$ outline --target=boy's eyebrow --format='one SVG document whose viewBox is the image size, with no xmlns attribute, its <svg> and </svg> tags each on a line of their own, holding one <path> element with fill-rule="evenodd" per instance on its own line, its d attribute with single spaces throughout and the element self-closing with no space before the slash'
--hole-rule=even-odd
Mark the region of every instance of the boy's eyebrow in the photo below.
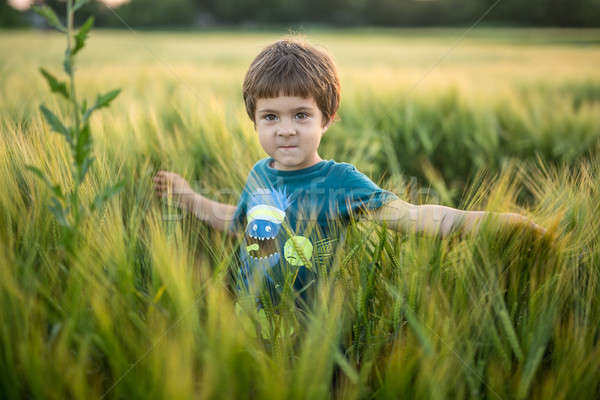
<svg viewBox="0 0 600 400">
<path fill-rule="evenodd" d="M 305 110 L 312 111 L 313 109 L 313 107 L 309 106 L 302 106 L 291 110 L 294 111 L 300 111 Z M 264 108 L 266 109 L 262 109 L 256 111 L 259 113 L 264 112 L 279 112 L 278 110 L 270 109 Z"/>
</svg>

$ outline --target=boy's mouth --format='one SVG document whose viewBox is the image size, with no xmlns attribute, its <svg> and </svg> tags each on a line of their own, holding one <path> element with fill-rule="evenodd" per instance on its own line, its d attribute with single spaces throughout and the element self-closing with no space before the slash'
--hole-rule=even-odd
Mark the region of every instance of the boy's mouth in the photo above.
<svg viewBox="0 0 600 400">
<path fill-rule="evenodd" d="M 255 260 L 262 259 L 266 259 L 274 256 L 277 252 L 276 242 L 275 237 L 271 237 L 263 238 L 253 236 L 249 234 L 246 234 L 246 245 L 247 252 L 251 259 Z"/>
</svg>

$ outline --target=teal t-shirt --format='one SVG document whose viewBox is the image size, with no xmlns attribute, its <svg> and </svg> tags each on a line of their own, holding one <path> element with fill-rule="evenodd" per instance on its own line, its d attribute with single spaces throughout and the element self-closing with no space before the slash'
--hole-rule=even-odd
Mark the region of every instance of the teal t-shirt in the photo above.
<svg viewBox="0 0 600 400">
<path fill-rule="evenodd" d="M 376 209 L 388 202 L 399 198 L 393 193 L 382 189 L 349 163 L 339 163 L 332 160 L 323 160 L 307 168 L 290 171 L 277 170 L 270 166 L 273 159 L 269 157 L 257 162 L 250 171 L 229 230 L 244 230 L 244 239 L 239 251 L 239 269 L 236 277 L 247 287 L 254 282 L 264 282 L 275 304 L 285 282 L 293 282 L 294 289 L 306 300 L 306 293 L 323 271 L 328 271 L 336 249 L 343 239 L 346 227 L 352 215 L 356 215 L 365 209 Z M 256 273 L 261 275 L 255 280 Z"/>
</svg>

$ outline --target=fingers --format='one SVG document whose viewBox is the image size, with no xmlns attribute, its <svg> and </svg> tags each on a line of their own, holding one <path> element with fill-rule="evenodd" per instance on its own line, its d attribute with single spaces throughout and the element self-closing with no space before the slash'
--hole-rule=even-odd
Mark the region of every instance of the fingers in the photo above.
<svg viewBox="0 0 600 400">
<path fill-rule="evenodd" d="M 152 178 L 155 184 L 164 186 L 168 184 L 171 180 L 170 173 L 169 173 L 165 171 L 158 171 L 156 175 Z"/>
<path fill-rule="evenodd" d="M 178 200 L 179 195 L 185 195 L 193 192 L 183 177 L 175 173 L 161 170 L 157 172 L 155 176 L 152 177 L 154 191 L 157 197 L 164 199 L 171 197 L 175 200 Z"/>
<path fill-rule="evenodd" d="M 180 179 L 184 179 L 178 175 L 174 173 L 165 171 L 160 171 L 153 177 L 153 181 L 156 183 L 172 183 L 177 180 Z"/>
<path fill-rule="evenodd" d="M 156 175 L 152 178 L 154 185 L 154 191 L 156 196 L 162 199 L 166 197 L 167 194 L 168 184 L 166 180 L 165 171 L 158 171 Z"/>
<path fill-rule="evenodd" d="M 152 178 L 154 182 L 163 182 L 165 179 L 166 181 L 166 171 L 158 171 L 156 175 Z"/>
</svg>

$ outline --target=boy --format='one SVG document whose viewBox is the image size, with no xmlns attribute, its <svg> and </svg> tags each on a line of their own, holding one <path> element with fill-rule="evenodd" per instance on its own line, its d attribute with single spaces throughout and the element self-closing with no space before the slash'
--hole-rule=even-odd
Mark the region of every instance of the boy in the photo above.
<svg viewBox="0 0 600 400">
<path fill-rule="evenodd" d="M 284 39 L 272 44 L 261 51 L 251 64 L 243 84 L 243 96 L 247 112 L 256 129 L 260 143 L 269 157 L 258 161 L 251 170 L 237 207 L 212 201 L 194 192 L 183 178 L 172 172 L 160 171 L 154 178 L 156 192 L 161 198 L 172 193 L 176 202 L 218 230 L 232 232 L 244 229 L 244 241 L 240 251 L 240 278 L 246 286 L 265 277 L 268 289 L 273 299 L 280 293 L 287 278 L 292 277 L 293 287 L 302 293 L 328 265 L 336 247 L 343 238 L 343 230 L 337 232 L 336 227 L 344 227 L 353 215 L 363 216 L 367 215 L 395 230 L 424 232 L 428 234 L 445 236 L 458 229 L 465 233 L 475 231 L 487 212 L 464 211 L 437 205 L 413 205 L 400 199 L 393 193 L 380 188 L 350 164 L 320 159 L 318 149 L 321 138 L 334 120 L 340 101 L 340 85 L 335 64 L 328 54 L 296 39 Z M 527 223 L 540 232 L 545 231 L 519 214 L 499 213 L 498 220 L 512 223 Z"/>
</svg>

